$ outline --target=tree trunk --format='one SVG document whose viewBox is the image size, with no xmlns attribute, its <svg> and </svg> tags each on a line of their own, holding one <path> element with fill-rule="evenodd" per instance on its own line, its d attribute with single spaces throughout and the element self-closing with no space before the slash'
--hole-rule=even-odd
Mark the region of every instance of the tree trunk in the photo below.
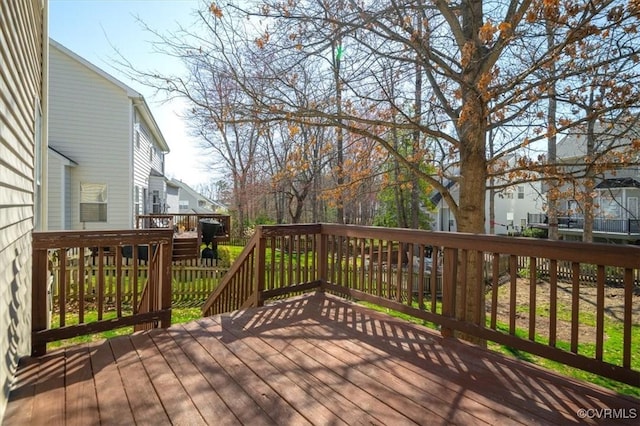
<svg viewBox="0 0 640 426">
<path fill-rule="evenodd" d="M 556 65 L 554 61 L 551 61 L 549 71 L 551 75 L 548 91 L 549 102 L 547 118 L 550 133 L 547 142 L 547 164 L 550 166 L 553 176 L 556 172 L 556 145 L 557 139 L 556 134 L 557 110 L 556 87 L 555 79 L 556 73 Z M 551 240 L 558 240 L 558 206 L 557 199 L 559 183 L 555 178 L 548 181 L 549 188 L 547 191 L 547 210 L 548 238 Z M 554 35 L 555 31 L 554 23 L 550 20 L 546 20 L 547 47 L 550 49 L 555 45 Z"/>
</svg>

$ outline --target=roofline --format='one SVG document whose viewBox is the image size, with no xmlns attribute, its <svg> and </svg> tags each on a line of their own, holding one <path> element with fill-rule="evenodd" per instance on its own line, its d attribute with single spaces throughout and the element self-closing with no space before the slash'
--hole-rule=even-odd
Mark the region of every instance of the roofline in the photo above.
<svg viewBox="0 0 640 426">
<path fill-rule="evenodd" d="M 226 208 L 227 207 L 218 202 L 212 200 L 198 192 L 192 188 L 187 184 L 181 181 L 174 178 L 173 178 L 169 181 L 174 184 L 178 187 L 182 188 L 192 193 L 192 195 L 196 195 L 196 196 L 205 200 L 211 204 L 218 207 L 222 208 Z"/>
<path fill-rule="evenodd" d="M 48 149 L 52 151 L 56 154 L 68 161 L 74 165 L 78 165 L 78 163 L 77 162 L 66 155 L 62 153 L 56 149 L 49 145 L 48 144 Z"/>
<path fill-rule="evenodd" d="M 145 99 L 141 94 L 137 97 L 131 97 L 134 106 L 141 114 L 143 118 L 149 125 L 151 131 L 158 142 L 164 154 L 170 153 L 170 149 Z"/>
<path fill-rule="evenodd" d="M 125 91 L 129 97 L 137 98 L 143 95 L 124 83 L 111 75 L 94 64 L 72 51 L 53 39 L 49 38 L 50 45 L 61 51 L 103 77 L 119 87 Z"/>
<path fill-rule="evenodd" d="M 89 61 L 72 51 L 53 39 L 49 37 L 49 44 L 68 56 L 80 63 L 104 78 L 122 89 L 132 101 L 134 106 L 138 109 L 149 126 L 151 131 L 158 142 L 164 154 L 170 153 L 170 149 L 143 95 Z"/>
</svg>

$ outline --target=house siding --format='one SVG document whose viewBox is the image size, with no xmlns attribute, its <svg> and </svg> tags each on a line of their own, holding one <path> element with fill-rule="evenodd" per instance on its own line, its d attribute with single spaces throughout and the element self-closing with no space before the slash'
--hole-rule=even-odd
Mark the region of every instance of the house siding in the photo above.
<svg viewBox="0 0 640 426">
<path fill-rule="evenodd" d="M 70 173 L 70 169 L 74 166 L 73 162 L 53 151 L 49 149 L 48 164 L 48 207 L 47 211 L 48 217 L 48 230 L 62 230 L 69 229 L 71 225 L 70 219 L 72 210 L 69 201 L 71 192 Z"/>
<path fill-rule="evenodd" d="M 135 123 L 134 127 L 138 129 L 134 134 L 133 152 L 134 164 L 134 186 L 140 187 L 139 194 L 139 201 L 142 211 L 139 213 L 149 213 L 152 211 L 151 198 L 154 190 L 158 190 L 163 201 L 166 199 L 166 187 L 164 177 L 157 176 L 155 179 L 150 176 L 153 169 L 158 176 L 164 174 L 164 155 L 157 141 L 152 135 L 152 133 L 140 114 L 136 112 L 134 121 Z M 147 189 L 147 200 L 144 199 L 144 189 Z"/>
<path fill-rule="evenodd" d="M 37 123 L 36 115 L 45 108 L 41 105 L 43 77 L 43 32 L 45 11 L 41 0 L 22 1 L 0 0 L 0 93 L 0 284 L 0 330 L 3 336 L 0 340 L 0 351 L 3 355 L 0 364 L 0 379 L 2 386 L 2 396 L 0 400 L 0 419 L 3 417 L 12 379 L 19 358 L 30 353 L 31 315 L 31 236 L 34 226 L 35 195 L 34 190 L 35 159 L 37 146 L 36 138 L 40 133 L 36 128 Z"/>
<path fill-rule="evenodd" d="M 77 164 L 69 173 L 71 215 L 69 219 L 71 229 L 129 229 L 133 227 L 133 200 L 131 147 L 132 105 L 126 91 L 53 45 L 50 50 L 50 113 L 49 144 L 62 154 L 71 156 Z M 80 222 L 80 183 L 98 183 L 107 185 L 107 222 Z"/>
</svg>

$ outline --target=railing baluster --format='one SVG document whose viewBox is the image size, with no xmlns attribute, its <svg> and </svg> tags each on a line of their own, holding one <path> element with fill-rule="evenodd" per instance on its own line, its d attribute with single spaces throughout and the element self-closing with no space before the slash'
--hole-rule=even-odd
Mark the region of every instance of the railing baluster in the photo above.
<svg viewBox="0 0 640 426">
<path fill-rule="evenodd" d="M 537 318 L 536 309 L 536 297 L 537 275 L 537 257 L 530 257 L 529 260 L 530 264 L 529 275 L 529 332 L 528 339 L 535 342 L 536 316 Z"/>
<path fill-rule="evenodd" d="M 579 316 L 579 301 L 580 279 L 580 264 L 576 262 L 572 262 L 572 294 L 571 323 L 571 353 L 577 353 L 578 351 Z"/>
<path fill-rule="evenodd" d="M 552 347 L 556 347 L 557 323 L 557 287 L 558 265 L 557 260 L 551 258 L 549 267 L 550 269 L 549 273 L 550 291 L 550 313 L 549 336 L 549 345 Z"/>
<path fill-rule="evenodd" d="M 631 369 L 632 338 L 633 308 L 633 271 L 629 268 L 625 268 L 624 273 L 624 305 L 623 340 L 623 358 L 622 365 L 624 368 Z"/>
<path fill-rule="evenodd" d="M 605 269 L 603 265 L 598 265 L 597 269 L 596 298 L 596 340 L 595 359 L 602 361 L 603 357 L 604 333 L 604 312 L 605 280 Z"/>
<path fill-rule="evenodd" d="M 516 319 L 516 306 L 517 284 L 517 275 L 518 271 L 517 264 L 517 256 L 512 255 L 510 258 L 510 279 L 509 302 L 509 335 L 515 335 L 516 327 L 515 321 Z"/>
</svg>

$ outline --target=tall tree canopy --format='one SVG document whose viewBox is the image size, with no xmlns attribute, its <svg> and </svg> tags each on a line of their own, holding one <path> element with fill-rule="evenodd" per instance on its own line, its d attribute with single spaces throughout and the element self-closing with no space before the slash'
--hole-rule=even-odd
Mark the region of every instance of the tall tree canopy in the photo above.
<svg viewBox="0 0 640 426">
<path fill-rule="evenodd" d="M 337 191 L 350 189 L 350 174 L 358 165 L 347 168 L 345 154 L 362 141 L 375 144 L 420 179 L 439 191 L 455 216 L 459 232 L 484 233 L 486 192 L 489 181 L 505 185 L 541 178 L 561 179 L 559 168 L 547 163 L 544 150 L 532 156 L 531 148 L 553 136 L 596 121 L 612 121 L 623 115 L 635 117 L 639 98 L 638 31 L 640 4 L 637 0 L 385 0 L 266 0 L 253 2 L 237 1 L 227 4 L 210 3 L 199 15 L 203 26 L 160 38 L 164 50 L 186 59 L 192 74 L 184 78 L 141 74 L 171 96 L 185 96 L 193 102 L 194 117 L 210 117 L 214 126 L 195 120 L 197 127 L 208 133 L 206 137 L 247 144 L 273 123 L 286 123 L 299 129 L 324 128 L 329 130 L 322 142 Z M 200 96 L 202 76 L 215 88 L 222 77 L 237 96 L 213 89 Z M 458 317 L 473 321 L 480 306 L 458 306 Z M 395 134 L 413 134 L 411 149 L 399 148 Z M 468 282 L 473 282 L 479 256 L 469 256 Z M 474 301 L 472 287 L 458 282 L 459 291 L 467 291 L 466 301 Z M 449 191 L 451 181 L 458 183 L 459 199 L 454 199 Z M 343 208 L 344 193 L 337 193 L 338 207 Z"/>
</svg>

